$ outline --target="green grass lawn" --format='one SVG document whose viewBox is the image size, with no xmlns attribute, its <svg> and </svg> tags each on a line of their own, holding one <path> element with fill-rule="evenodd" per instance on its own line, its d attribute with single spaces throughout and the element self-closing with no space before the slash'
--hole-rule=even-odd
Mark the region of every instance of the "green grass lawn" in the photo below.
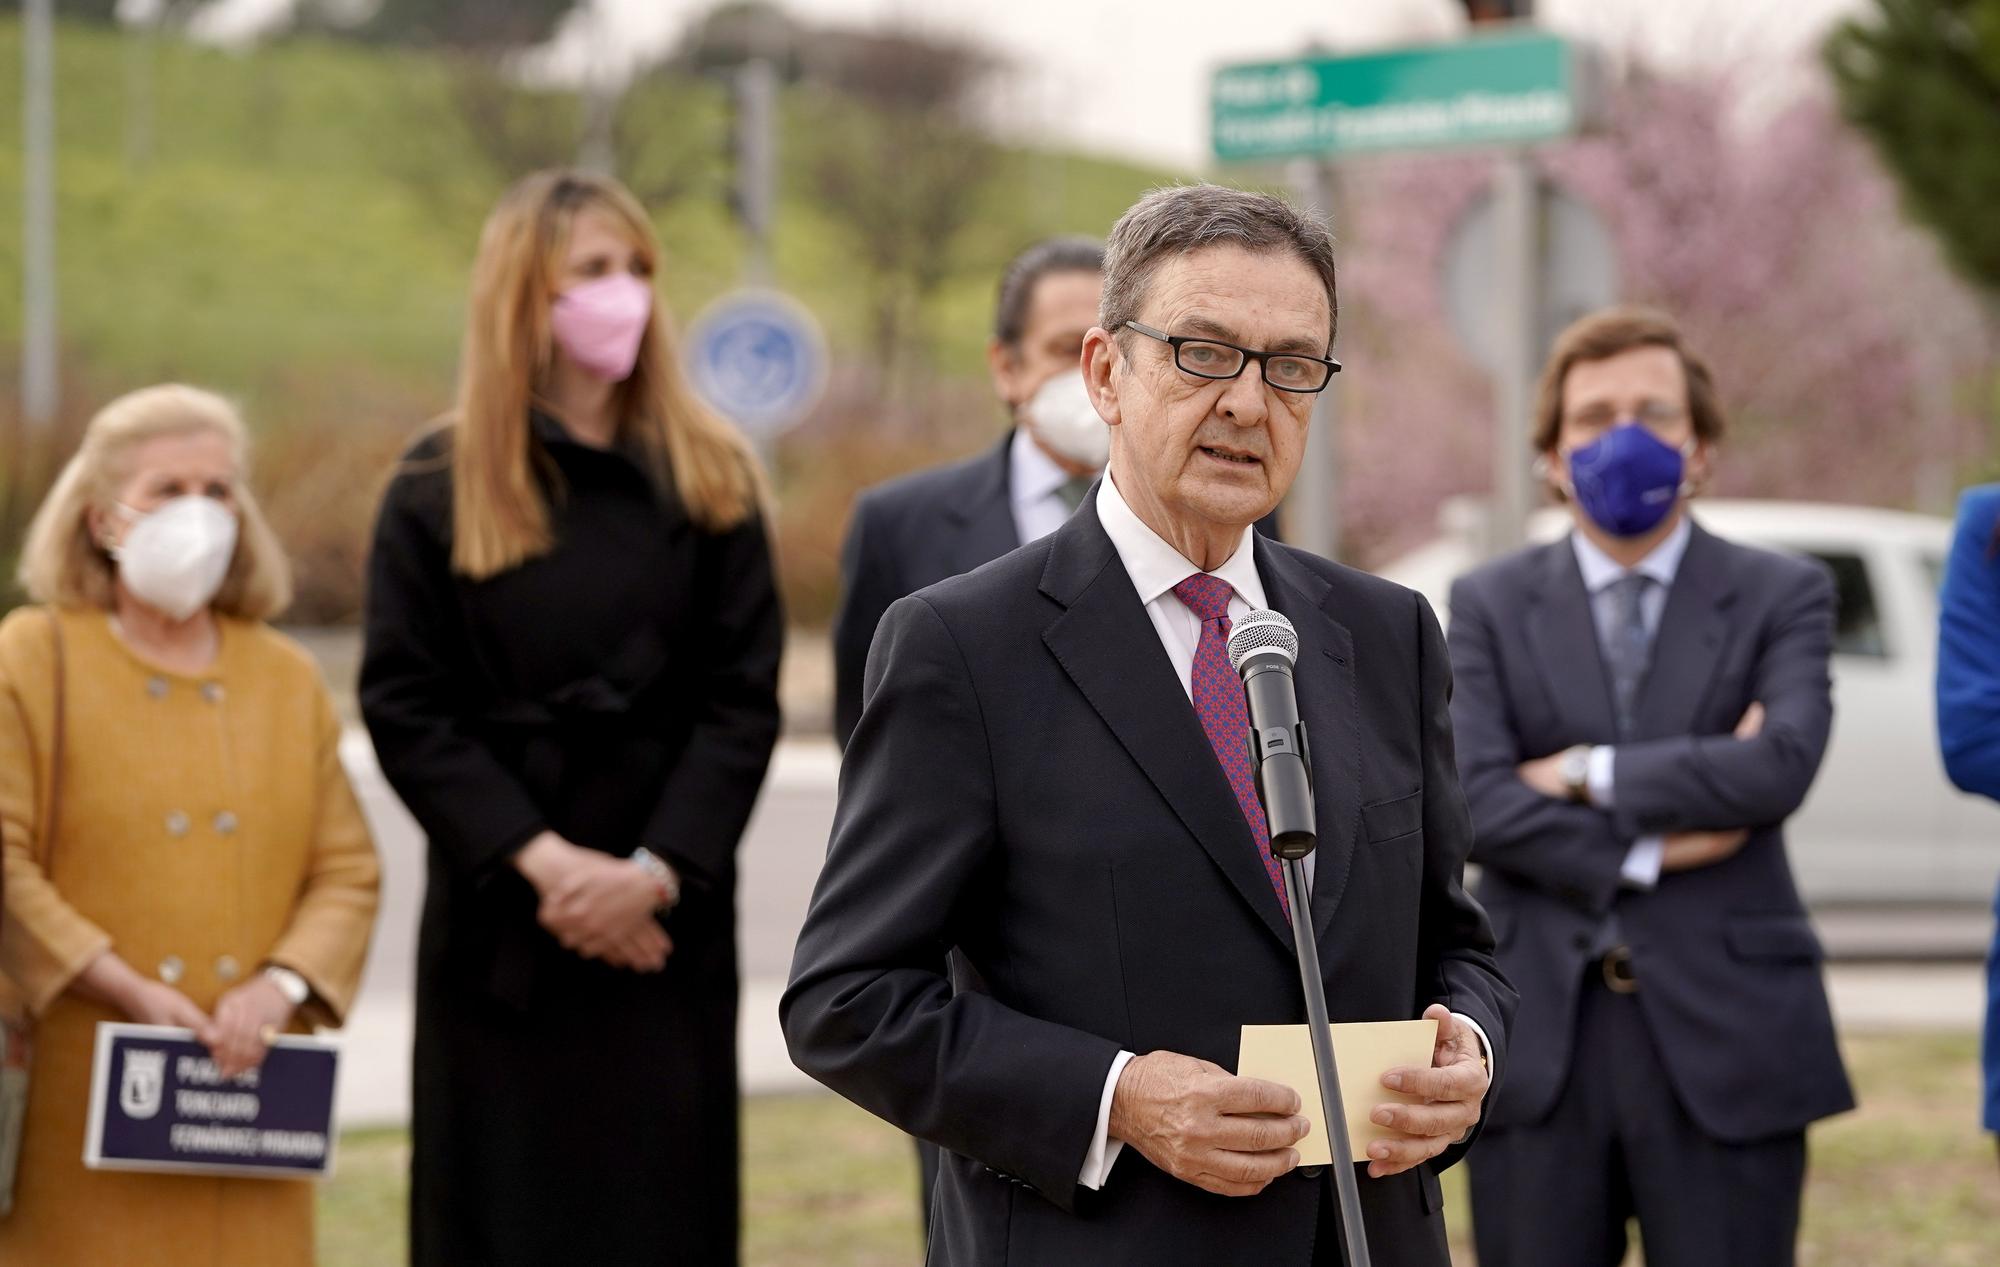
<svg viewBox="0 0 2000 1267">
<path fill-rule="evenodd" d="M 434 53 L 299 36 L 240 54 L 165 37 L 150 47 L 108 28 L 61 22 L 55 39 L 59 306 L 66 355 L 123 385 L 171 373 L 257 396 L 274 411 L 324 381 L 356 374 L 449 387 L 473 249 L 483 214 L 511 174 L 470 139 L 445 63 Z M 925 316 L 930 356 L 944 373 L 980 375 L 998 267 L 1030 239 L 1054 232 L 1103 233 L 1139 193 L 1175 174 L 1095 157 L 1006 146 L 985 178 L 992 192 L 947 249 L 941 286 Z M 629 124 L 644 133 L 623 174 L 641 188 L 677 188 L 655 214 L 665 253 L 660 286 L 682 320 L 739 279 L 746 242 L 723 201 L 729 175 L 724 90 L 713 79 L 656 77 L 635 90 Z M 811 94 L 787 88 L 781 114 L 779 201 L 773 235 L 775 279 L 821 316 L 837 351 L 865 344 L 867 277 L 847 228 L 830 218 L 815 195 L 809 169 L 834 121 Z M 514 112 L 539 117 L 543 161 L 562 161 L 574 130 L 572 95 L 523 93 Z M 0 91 L 0 206 L 21 206 L 21 96 Z M 21 243 L 12 229 L 0 234 L 0 293 L 19 294 Z M 20 21 L 0 15 L 0 67 L 21 65 Z M 19 305 L 0 303 L 0 349 L 19 338 Z M 142 117 L 152 143 L 141 152 L 130 141 Z"/>
<path fill-rule="evenodd" d="M 1801 1267 L 1985 1267 L 2000 1260 L 2000 1169 L 1992 1139 L 1976 1130 L 1976 1037 L 1956 1034 L 1849 1039 L 1845 1048 L 1863 1108 L 1818 1127 L 1811 1138 L 1812 1162 L 1800 1256 Z M 745 1261 L 763 1267 L 901 1267 L 918 1262 L 914 1156 L 900 1134 L 843 1101 L 824 1095 L 754 1098 L 745 1104 Z M 321 1267 L 384 1267 L 401 1261 L 408 1144 L 401 1132 L 361 1132 L 344 1139 L 337 1177 L 321 1192 Z M 1453 1241 L 1460 1267 L 1471 1265 L 1461 1173 L 1445 1176 Z"/>
</svg>

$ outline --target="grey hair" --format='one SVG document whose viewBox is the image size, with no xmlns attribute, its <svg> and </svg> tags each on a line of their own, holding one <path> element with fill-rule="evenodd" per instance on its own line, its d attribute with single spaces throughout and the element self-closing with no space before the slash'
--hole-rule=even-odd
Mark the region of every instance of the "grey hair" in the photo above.
<svg viewBox="0 0 2000 1267">
<path fill-rule="evenodd" d="M 1011 260 L 1003 272 L 997 296 L 994 335 L 997 342 L 1008 347 L 1016 347 L 1024 336 L 1034 291 L 1042 278 L 1051 274 L 1071 272 L 1100 273 L 1104 267 L 1104 245 L 1095 239 L 1073 236 L 1044 239 L 1026 247 Z"/>
<path fill-rule="evenodd" d="M 1290 252 L 1313 269 L 1324 287 L 1329 306 L 1328 344 L 1330 348 L 1337 328 L 1337 291 L 1331 236 L 1322 223 L 1276 196 L 1205 183 L 1159 188 L 1147 193 L 1122 216 L 1112 230 L 1107 247 L 1099 325 L 1113 333 L 1138 316 L 1157 271 L 1169 258 L 1212 246 L 1236 246 L 1255 253 Z"/>
</svg>

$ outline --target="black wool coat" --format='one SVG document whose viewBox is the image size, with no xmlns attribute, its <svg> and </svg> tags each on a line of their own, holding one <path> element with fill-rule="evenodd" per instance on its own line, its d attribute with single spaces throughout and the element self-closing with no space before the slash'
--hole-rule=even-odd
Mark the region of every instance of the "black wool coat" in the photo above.
<svg viewBox="0 0 2000 1267">
<path fill-rule="evenodd" d="M 757 516 L 728 532 L 703 531 L 634 453 L 588 448 L 539 415 L 532 430 L 557 544 L 550 553 L 480 582 L 451 571 L 452 506 L 449 439 L 431 435 L 409 452 L 384 496 L 372 548 L 360 701 L 385 774 L 428 835 L 428 881 L 419 944 L 413 1114 L 411 1263 L 484 1265 L 729 1263 L 738 1255 L 735 852 L 778 734 L 777 674 L 783 627 L 764 526 Z M 534 890 L 510 865 L 511 854 L 544 829 L 618 856 L 645 845 L 683 874 L 684 899 L 664 920 L 675 947 L 663 973 L 643 976 L 575 956 L 538 925 Z"/>
</svg>

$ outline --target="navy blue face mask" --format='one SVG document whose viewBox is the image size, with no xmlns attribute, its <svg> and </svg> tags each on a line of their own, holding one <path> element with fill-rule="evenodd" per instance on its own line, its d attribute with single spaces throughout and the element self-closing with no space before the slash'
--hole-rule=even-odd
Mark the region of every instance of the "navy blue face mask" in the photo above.
<svg viewBox="0 0 2000 1267">
<path fill-rule="evenodd" d="M 1681 493 L 1685 469 L 1684 452 L 1659 439 L 1645 426 L 1632 421 L 1616 425 L 1594 442 L 1571 451 L 1568 456 L 1571 493 L 1591 520 L 1611 535 L 1624 538 L 1643 536 L 1662 522 L 1675 505 Z"/>
</svg>

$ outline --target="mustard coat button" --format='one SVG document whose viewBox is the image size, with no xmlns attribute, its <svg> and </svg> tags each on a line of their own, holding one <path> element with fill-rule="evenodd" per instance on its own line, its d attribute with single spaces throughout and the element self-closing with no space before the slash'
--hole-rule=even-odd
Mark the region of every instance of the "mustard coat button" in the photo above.
<svg viewBox="0 0 2000 1267">
<path fill-rule="evenodd" d="M 147 682 L 146 689 L 149 696 L 154 699 L 163 699 L 167 694 L 170 687 L 163 677 L 153 676 Z"/>
<path fill-rule="evenodd" d="M 218 683 L 211 682 L 202 684 L 200 691 L 202 698 L 209 703 L 220 703 L 224 697 L 224 688 Z"/>
<path fill-rule="evenodd" d="M 165 821 L 165 828 L 169 835 L 175 837 L 184 837 L 190 829 L 191 823 L 188 815 L 184 811 L 175 810 L 168 814 Z"/>
<path fill-rule="evenodd" d="M 240 969 L 238 961 L 232 956 L 226 954 L 219 957 L 215 962 L 214 969 L 217 979 L 224 982 L 234 981 L 238 977 Z"/>
<path fill-rule="evenodd" d="M 184 974 L 184 963 L 178 956 L 169 955 L 162 960 L 158 966 L 158 976 L 162 982 L 171 986 L 179 983 Z"/>
<path fill-rule="evenodd" d="M 215 831 L 219 834 L 227 836 L 232 834 L 237 830 L 239 823 L 237 816 L 232 812 L 225 810 L 216 815 L 213 823 Z"/>
</svg>

